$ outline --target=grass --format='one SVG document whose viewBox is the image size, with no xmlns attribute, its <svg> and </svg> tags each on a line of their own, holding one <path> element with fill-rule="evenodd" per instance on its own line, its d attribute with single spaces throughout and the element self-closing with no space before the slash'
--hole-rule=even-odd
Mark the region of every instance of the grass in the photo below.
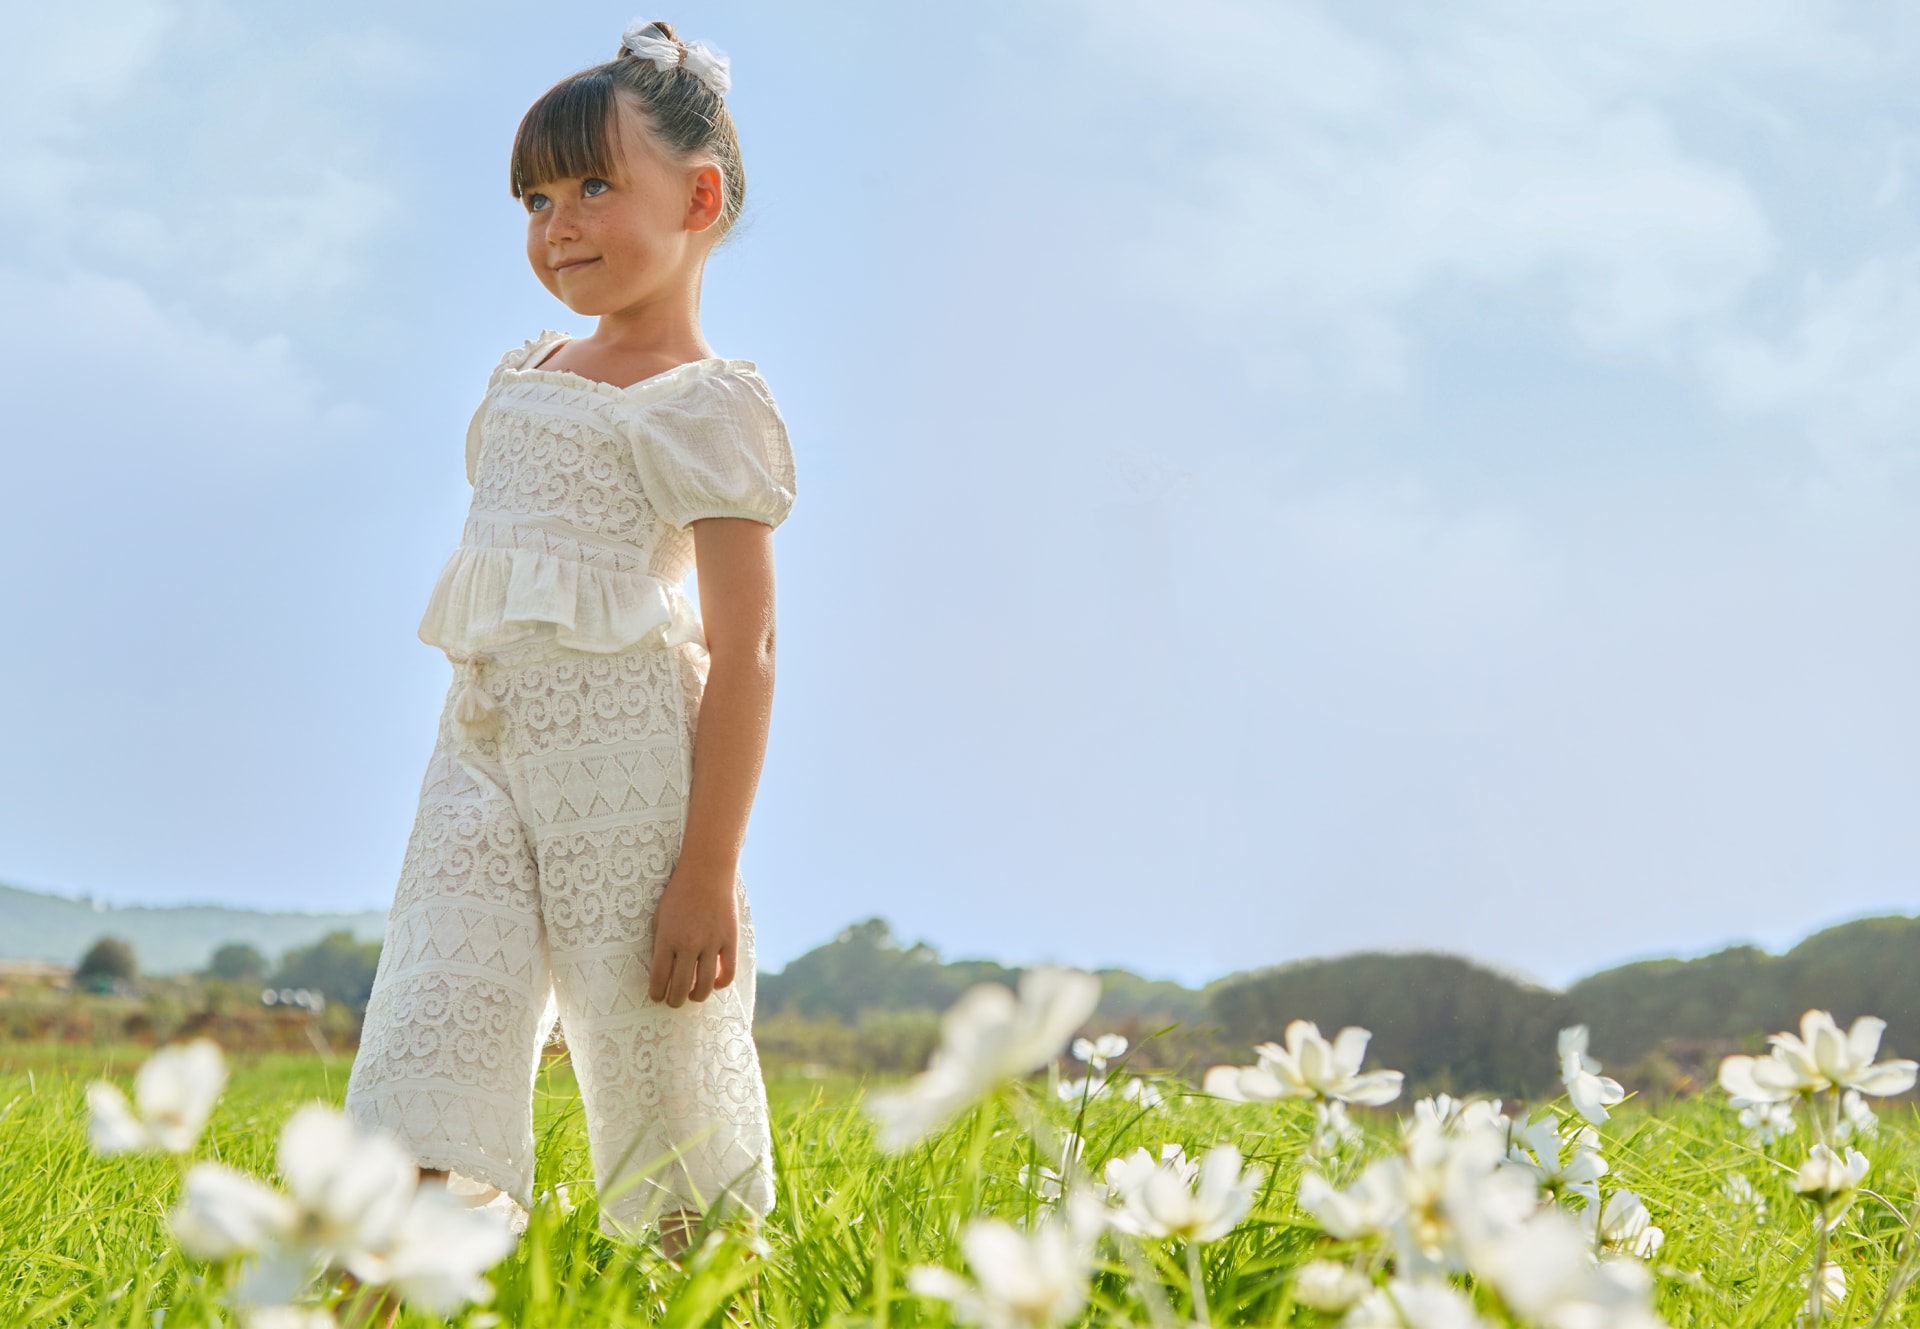
<svg viewBox="0 0 1920 1329">
<path fill-rule="evenodd" d="M 518 1249 L 492 1273 L 495 1299 L 447 1320 L 408 1310 L 401 1324 L 595 1326 L 726 1324 L 725 1307 L 758 1326 L 947 1324 L 948 1310 L 906 1290 L 906 1270 L 920 1261 L 964 1268 L 955 1237 L 969 1215 L 1031 1216 L 1038 1202 L 1015 1179 L 1021 1163 L 1041 1161 L 1005 1105 L 992 1101 L 931 1141 L 895 1158 L 878 1154 L 860 1111 L 860 1082 L 847 1079 L 771 1081 L 779 1201 L 758 1242 L 722 1241 L 681 1264 L 601 1237 L 590 1194 L 569 1213 L 541 1205 Z M 155 1156 L 96 1159 L 85 1143 L 84 1084 L 102 1074 L 126 1086 L 147 1049 L 0 1045 L 0 1325 L 157 1327 L 236 1324 L 221 1298 L 222 1278 L 175 1252 L 164 1220 L 178 1187 L 178 1164 Z M 1749 1144 L 1722 1101 L 1711 1095 L 1646 1112 L 1629 1104 L 1601 1129 L 1613 1184 L 1638 1191 L 1668 1236 L 1655 1261 L 1658 1309 L 1671 1325 L 1748 1329 L 1791 1325 L 1802 1300 L 1812 1222 L 1789 1182 L 1809 1142 L 1803 1133 L 1764 1150 Z M 1292 1203 L 1313 1118 L 1304 1105 L 1236 1105 L 1174 1095 L 1152 1112 L 1099 1100 L 1083 1122 L 1089 1165 L 1138 1146 L 1180 1140 L 1191 1155 L 1228 1140 L 1270 1173 L 1248 1221 L 1203 1251 L 1207 1298 L 1214 1324 L 1315 1325 L 1333 1322 L 1291 1303 L 1289 1271 L 1328 1241 Z M 282 1122 L 304 1100 L 341 1101 L 349 1062 L 306 1055 L 233 1056 L 232 1077 L 195 1159 L 217 1159 L 264 1177 L 273 1175 L 273 1146 Z M 1868 1323 L 1914 1202 L 1920 1135 L 1911 1106 L 1898 1104 L 1884 1112 L 1866 1195 L 1831 1240 L 1831 1257 L 1847 1271 L 1851 1300 L 1827 1324 Z M 590 1177 L 579 1102 L 564 1062 L 544 1070 L 537 1088 L 538 1190 Z M 1110 1244 L 1084 1322 L 1146 1325 L 1151 1311 Z M 1191 1317 L 1183 1251 L 1147 1246 L 1176 1318 Z M 1768 1204 L 1764 1219 L 1723 1193 L 1731 1175 L 1744 1174 Z M 1375 1153 L 1396 1138 L 1391 1112 L 1368 1118 Z M 1334 1168 L 1335 1182 L 1349 1180 L 1362 1158 Z M 1052 1104 L 1055 1124 L 1071 1125 L 1073 1109 Z M 757 1301 L 733 1295 L 751 1282 Z"/>
</svg>

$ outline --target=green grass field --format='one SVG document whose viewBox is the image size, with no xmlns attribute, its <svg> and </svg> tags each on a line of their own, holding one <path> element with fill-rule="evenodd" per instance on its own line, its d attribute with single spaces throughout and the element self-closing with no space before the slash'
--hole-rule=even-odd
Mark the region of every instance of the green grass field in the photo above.
<svg viewBox="0 0 1920 1329">
<path fill-rule="evenodd" d="M 746 1322 L 771 1326 L 948 1324 L 949 1308 L 908 1291 L 906 1269 L 923 1261 L 964 1270 L 955 1235 L 970 1215 L 1032 1216 L 1039 1202 L 1016 1179 L 1021 1163 L 1041 1161 L 1003 1100 L 992 1100 L 938 1136 L 895 1157 L 876 1151 L 856 1081 L 783 1080 L 771 1084 L 780 1197 L 756 1254 L 747 1241 L 720 1242 L 681 1265 L 599 1236 L 590 1195 L 567 1214 L 543 1205 L 516 1251 L 493 1271 L 494 1299 L 447 1320 L 407 1310 L 401 1324 L 584 1326 L 722 1323 L 727 1301 Z M 106 1074 L 125 1087 L 147 1050 L 0 1046 L 0 1322 L 9 1325 L 194 1326 L 239 1323 L 222 1301 L 222 1279 L 174 1250 L 165 1217 L 178 1192 L 179 1164 L 159 1155 L 96 1158 L 86 1143 L 85 1083 Z M 1810 1144 L 1805 1130 L 1765 1149 L 1753 1145 L 1715 1093 L 1649 1113 L 1626 1103 L 1600 1131 L 1613 1185 L 1638 1191 L 1667 1237 L 1654 1259 L 1657 1309 L 1669 1324 L 1720 1329 L 1791 1325 L 1804 1301 L 1812 1212 L 1789 1185 Z M 1315 1117 L 1306 1104 L 1235 1104 L 1171 1093 L 1159 1109 L 1097 1099 L 1083 1122 L 1089 1166 L 1141 1145 L 1180 1141 L 1191 1155 L 1227 1140 L 1268 1171 L 1250 1216 L 1225 1238 L 1203 1247 L 1205 1295 L 1213 1324 L 1331 1324 L 1337 1321 L 1292 1303 L 1290 1270 L 1332 1244 L 1293 1202 Z M 1830 1240 L 1832 1257 L 1847 1273 L 1848 1299 L 1825 1322 L 1868 1325 L 1914 1204 L 1920 1137 L 1909 1103 L 1885 1103 L 1877 1136 L 1859 1142 L 1873 1161 L 1865 1193 Z M 305 1100 L 341 1101 L 349 1061 L 278 1054 L 230 1060 L 233 1076 L 193 1159 L 217 1159 L 270 1178 L 279 1126 Z M 1134 1243 L 1168 1302 L 1157 1309 L 1109 1236 L 1083 1324 L 1191 1323 L 1187 1264 L 1177 1243 Z M 538 1099 L 539 1190 L 590 1176 L 578 1100 L 564 1063 L 541 1076 Z M 1394 1147 L 1405 1100 L 1362 1117 L 1373 1153 Z M 1047 1100 L 1039 1080 L 1019 1091 L 1060 1127 L 1073 1125 L 1075 1107 Z M 1726 1182 L 1742 1174 L 1766 1202 L 1765 1215 L 1728 1197 Z M 1359 1156 L 1325 1170 L 1338 1182 L 1351 1181 Z M 1904 1303 L 1882 1322 L 1908 1323 Z M 751 1278 L 754 1298 L 729 1297 Z"/>
</svg>

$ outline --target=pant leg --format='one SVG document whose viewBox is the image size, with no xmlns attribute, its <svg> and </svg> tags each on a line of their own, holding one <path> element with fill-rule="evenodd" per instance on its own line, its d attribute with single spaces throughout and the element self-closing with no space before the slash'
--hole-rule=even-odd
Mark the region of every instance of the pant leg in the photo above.
<svg viewBox="0 0 1920 1329">
<path fill-rule="evenodd" d="M 410 836 L 346 1097 L 347 1114 L 362 1124 L 387 1130 L 425 1167 L 443 1169 L 505 1192 L 523 1209 L 531 1208 L 534 1171 L 532 1088 L 540 1054 L 558 1010 L 552 993 L 533 851 L 491 741 L 463 736 L 450 715 L 456 687 L 449 700 Z"/>
<path fill-rule="evenodd" d="M 754 982 L 751 925 L 742 888 L 735 882 L 741 926 L 738 977 L 707 1000 L 671 1008 L 647 995 L 656 907 L 679 855 L 691 770 L 686 694 L 688 651 L 639 650 L 605 657 L 572 653 L 512 670 L 502 753 L 534 842 L 553 984 L 581 1093 L 606 1233 L 618 1238 L 672 1206 L 704 1212 L 716 1205 L 765 1215 L 774 1205 L 766 1091 L 751 1030 Z"/>
</svg>

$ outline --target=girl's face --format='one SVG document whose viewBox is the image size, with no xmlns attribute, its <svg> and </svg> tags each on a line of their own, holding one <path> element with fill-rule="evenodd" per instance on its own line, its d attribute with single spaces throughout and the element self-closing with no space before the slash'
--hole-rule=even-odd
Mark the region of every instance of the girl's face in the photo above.
<svg viewBox="0 0 1920 1329">
<path fill-rule="evenodd" d="M 588 176 L 546 181 L 523 188 L 522 201 L 528 212 L 527 255 L 537 277 L 548 290 L 578 315 L 602 315 L 634 309 L 659 301 L 698 277 L 700 265 L 711 246 L 707 233 L 723 212 L 724 198 L 720 169 L 710 162 L 677 163 L 659 148 L 643 117 L 626 96 L 620 96 L 614 130 L 615 178 Z"/>
</svg>

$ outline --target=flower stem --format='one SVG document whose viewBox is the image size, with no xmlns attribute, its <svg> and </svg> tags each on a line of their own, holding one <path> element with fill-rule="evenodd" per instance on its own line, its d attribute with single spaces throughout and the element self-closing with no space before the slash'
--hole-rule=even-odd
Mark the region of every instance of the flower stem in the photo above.
<svg viewBox="0 0 1920 1329">
<path fill-rule="evenodd" d="M 1155 1329 L 1178 1329 L 1157 1273 L 1149 1266 L 1135 1242 L 1124 1239 L 1116 1243 L 1146 1306 Z"/>
<path fill-rule="evenodd" d="M 1210 1316 L 1205 1294 L 1203 1271 L 1200 1256 L 1200 1244 L 1190 1238 L 1186 1243 L 1186 1255 L 1192 1302 L 1197 1322 L 1202 1325 L 1210 1325 Z"/>
<path fill-rule="evenodd" d="M 1817 1211 L 1815 1240 L 1813 1246 L 1812 1268 L 1809 1279 L 1809 1329 L 1819 1329 L 1824 1316 L 1825 1304 L 1825 1292 L 1823 1276 L 1827 1246 L 1827 1224 L 1828 1202 L 1822 1202 Z"/>
</svg>

